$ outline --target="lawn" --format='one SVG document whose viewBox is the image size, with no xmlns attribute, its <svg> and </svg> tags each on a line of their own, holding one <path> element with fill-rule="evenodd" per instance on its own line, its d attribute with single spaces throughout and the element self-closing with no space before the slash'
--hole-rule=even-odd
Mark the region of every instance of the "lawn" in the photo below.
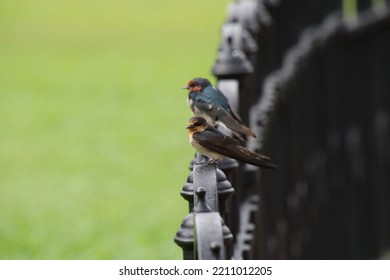
<svg viewBox="0 0 390 280">
<path fill-rule="evenodd" d="M 178 195 L 188 174 L 188 165 L 193 155 L 185 130 L 186 121 L 191 115 L 186 105 L 186 94 L 181 88 L 190 79 L 197 76 L 212 78 L 210 71 L 215 59 L 220 38 L 220 28 L 226 17 L 227 0 L 210 1 L 202 0 L 175 0 L 155 1 L 127 0 L 78 1 L 72 0 L 0 1 L 0 259 L 181 259 L 181 249 L 174 244 L 173 238 L 187 212 L 187 203 Z"/>
</svg>

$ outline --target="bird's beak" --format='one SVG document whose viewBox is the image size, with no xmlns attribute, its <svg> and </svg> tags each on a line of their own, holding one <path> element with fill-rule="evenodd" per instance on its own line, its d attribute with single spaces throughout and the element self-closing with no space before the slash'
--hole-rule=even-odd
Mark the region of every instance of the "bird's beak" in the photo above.
<svg viewBox="0 0 390 280">
<path fill-rule="evenodd" d="M 189 86 L 187 85 L 183 87 L 181 88 L 183 89 L 189 89 Z"/>
<path fill-rule="evenodd" d="M 188 129 L 194 128 L 194 125 L 189 125 L 185 128 Z"/>
</svg>

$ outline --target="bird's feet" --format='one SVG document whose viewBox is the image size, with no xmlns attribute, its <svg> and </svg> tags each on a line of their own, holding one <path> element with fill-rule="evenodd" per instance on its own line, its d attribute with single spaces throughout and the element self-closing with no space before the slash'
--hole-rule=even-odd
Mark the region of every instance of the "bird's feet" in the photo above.
<svg viewBox="0 0 390 280">
<path fill-rule="evenodd" d="M 209 159 L 207 163 L 210 164 L 217 164 L 218 163 L 218 159 Z"/>
<path fill-rule="evenodd" d="M 210 165 L 217 164 L 218 162 L 218 160 L 216 159 L 210 159 L 207 161 L 203 161 L 197 164 L 203 165 L 210 164 Z"/>
</svg>

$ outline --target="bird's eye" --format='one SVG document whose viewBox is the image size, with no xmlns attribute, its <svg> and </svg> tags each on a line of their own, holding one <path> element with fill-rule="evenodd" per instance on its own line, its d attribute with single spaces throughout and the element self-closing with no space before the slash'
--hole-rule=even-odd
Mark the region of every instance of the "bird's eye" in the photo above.
<svg viewBox="0 0 390 280">
<path fill-rule="evenodd" d="M 199 126 L 200 125 L 199 121 L 198 121 L 194 123 L 194 126 Z"/>
</svg>

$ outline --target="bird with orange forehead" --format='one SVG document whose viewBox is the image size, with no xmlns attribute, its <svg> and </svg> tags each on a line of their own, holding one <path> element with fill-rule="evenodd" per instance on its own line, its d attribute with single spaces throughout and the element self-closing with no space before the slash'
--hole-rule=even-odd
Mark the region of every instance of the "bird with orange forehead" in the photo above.
<svg viewBox="0 0 390 280">
<path fill-rule="evenodd" d="M 187 128 L 189 135 L 189 140 L 192 146 L 201 154 L 209 158 L 209 163 L 213 163 L 225 157 L 229 157 L 237 160 L 246 163 L 260 167 L 271 169 L 278 168 L 275 164 L 271 163 L 269 157 L 253 152 L 241 145 L 240 142 L 224 134 L 217 129 L 207 123 L 206 119 L 200 116 L 194 116 L 188 120 Z"/>
<path fill-rule="evenodd" d="M 250 128 L 246 126 L 238 115 L 232 110 L 226 97 L 219 89 L 211 84 L 209 80 L 202 78 L 194 78 L 188 82 L 184 89 L 188 89 L 188 104 L 195 116 L 202 116 L 212 125 L 220 125 L 231 130 L 240 140 L 245 140 L 247 136 L 257 137 L 255 134 Z"/>
</svg>

